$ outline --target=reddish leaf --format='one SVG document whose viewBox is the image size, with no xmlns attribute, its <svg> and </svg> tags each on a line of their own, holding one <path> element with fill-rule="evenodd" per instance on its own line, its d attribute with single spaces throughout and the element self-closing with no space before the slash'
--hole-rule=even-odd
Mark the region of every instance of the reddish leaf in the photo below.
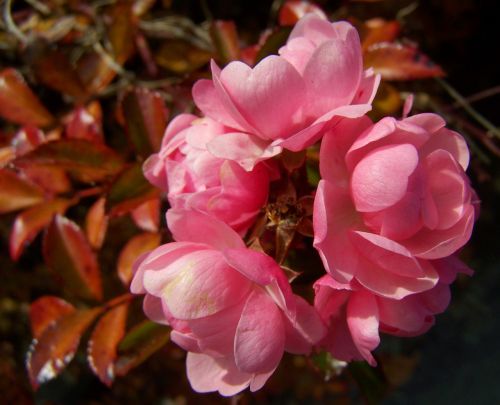
<svg viewBox="0 0 500 405">
<path fill-rule="evenodd" d="M 43 84 L 57 91 L 68 95 L 72 97 L 77 101 L 84 101 L 88 96 L 87 92 L 76 71 L 69 61 L 64 53 L 56 50 L 42 50 L 41 54 L 33 63 L 34 73 L 38 80 Z"/>
<path fill-rule="evenodd" d="M 209 62 L 212 56 L 212 53 L 196 47 L 188 42 L 181 39 L 175 39 L 164 42 L 155 55 L 155 59 L 157 64 L 177 74 L 184 74 L 191 73 Z"/>
<path fill-rule="evenodd" d="M 38 186 L 24 179 L 14 172 L 6 169 L 0 169 L 0 214 L 3 213 L 14 211 L 34 205 L 44 201 L 44 193 Z"/>
<path fill-rule="evenodd" d="M 114 59 L 120 65 L 124 63 L 134 52 L 134 39 L 137 26 L 137 21 L 132 11 L 132 5 L 128 2 L 118 2 L 110 9 L 109 16 L 110 22 L 107 32 L 112 48 Z"/>
<path fill-rule="evenodd" d="M 159 190 L 153 187 L 145 178 L 143 174 L 141 164 L 138 163 L 131 166 L 122 172 L 110 189 L 107 198 L 107 210 L 111 216 L 116 216 L 124 214 L 139 206 L 146 201 L 155 198 L 159 194 Z"/>
<path fill-rule="evenodd" d="M 280 10 L 278 19 L 281 26 L 290 26 L 294 25 L 300 18 L 309 13 L 313 13 L 322 17 L 326 18 L 326 16 L 320 7 L 311 2 L 302 0 L 287 0 L 283 5 Z"/>
<path fill-rule="evenodd" d="M 0 72 L 0 116 L 10 121 L 23 125 L 31 125 L 43 127 L 50 125 L 53 121 L 53 117 L 45 108 L 27 85 L 21 75 L 15 69 L 9 68 Z"/>
<path fill-rule="evenodd" d="M 77 310 L 62 317 L 57 321 L 48 327 L 41 335 L 39 339 L 34 339 L 28 352 L 26 363 L 31 384 L 35 390 L 43 383 L 55 378 L 67 365 L 72 359 L 78 347 L 81 336 L 83 333 L 101 311 L 101 308 L 94 308 L 85 310 Z"/>
<path fill-rule="evenodd" d="M 44 236 L 43 245 L 43 250 L 45 262 L 52 270 L 58 278 L 63 281 L 63 286 L 78 296 L 87 299 L 95 299 L 100 300 L 102 297 L 102 291 L 100 271 L 96 257 L 84 235 L 78 225 L 68 219 L 61 216 L 57 215 L 52 222 Z"/>
<path fill-rule="evenodd" d="M 88 241 L 93 248 L 98 249 L 102 246 L 106 234 L 108 223 L 108 218 L 105 214 L 105 198 L 100 198 L 95 202 L 89 210 L 86 217 L 85 225 L 85 229 Z"/>
<path fill-rule="evenodd" d="M 78 61 L 77 68 L 78 73 L 87 90 L 91 94 L 95 94 L 105 89 L 112 81 L 116 77 L 117 71 L 111 67 L 110 63 L 99 54 L 96 52 L 90 52 L 86 54 Z M 108 55 L 108 57 L 112 57 Z"/>
<path fill-rule="evenodd" d="M 380 73 L 385 80 L 409 80 L 444 76 L 444 72 L 441 67 L 435 64 L 426 56 L 419 51 L 416 47 L 394 43 L 377 43 L 367 49 L 364 55 L 365 66 L 374 68 L 376 72 Z"/>
<path fill-rule="evenodd" d="M 83 181 L 90 182 L 103 180 L 120 172 L 123 166 L 123 159 L 115 152 L 104 145 L 82 140 L 65 139 L 56 141 L 45 143 L 33 151 L 15 161 L 15 164 L 22 166 L 53 167 L 69 170 L 73 176 Z"/>
<path fill-rule="evenodd" d="M 143 156 L 149 156 L 151 153 L 160 149 L 162 137 L 166 127 L 168 118 L 168 110 L 165 106 L 164 101 L 159 93 L 143 88 L 135 88 L 124 96 L 122 106 L 127 132 L 137 151 Z"/>
<path fill-rule="evenodd" d="M 74 202 L 66 199 L 55 199 L 41 204 L 24 211 L 17 216 L 12 227 L 10 238 L 10 255 L 13 260 L 17 260 L 23 252 L 25 247 L 29 244 L 44 227 L 48 225 L 56 214 L 64 214 L 65 210 Z"/>
<path fill-rule="evenodd" d="M 113 308 L 100 318 L 93 331 L 89 341 L 87 354 L 90 367 L 104 384 L 111 386 L 115 376 L 115 367 L 114 363 L 117 356 L 117 348 L 118 344 L 122 339 L 125 333 L 126 322 L 129 303 L 124 303 Z"/>
<path fill-rule="evenodd" d="M 9 146 L 7 147 L 0 148 L 0 168 L 2 168 L 15 158 L 15 148 Z"/>
<path fill-rule="evenodd" d="M 238 60 L 240 56 L 240 51 L 238 35 L 234 21 L 228 21 L 216 20 L 212 22 L 210 29 L 210 33 L 214 46 L 217 51 L 220 60 L 224 65 L 234 60 Z"/>
<path fill-rule="evenodd" d="M 38 339 L 51 324 L 55 322 L 63 316 L 75 311 L 75 308 L 68 302 L 58 297 L 52 296 L 44 296 L 31 303 L 29 312 L 30 322 L 33 338 Z"/>
<path fill-rule="evenodd" d="M 49 193 L 54 194 L 66 193 L 71 190 L 72 185 L 67 175 L 65 170 L 58 167 L 43 167 L 29 166 L 22 169 L 23 174 L 33 182 L 41 187 Z"/>
<path fill-rule="evenodd" d="M 145 231 L 153 232 L 157 232 L 159 228 L 160 214 L 160 198 L 156 198 L 151 200 L 147 201 L 136 208 L 132 212 L 132 217 L 136 225 L 141 229 Z"/>
<path fill-rule="evenodd" d="M 389 21 L 379 18 L 374 18 L 365 22 L 360 28 L 361 29 L 362 47 L 364 51 L 374 44 L 381 42 L 391 42 L 395 40 L 399 34 L 401 29 L 399 22 L 395 21 Z"/>
<path fill-rule="evenodd" d="M 150 321 L 144 321 L 136 326 L 127 334 L 118 347 L 119 356 L 115 364 L 116 375 L 122 376 L 127 374 L 133 368 L 139 365 L 151 355 L 158 350 L 168 342 L 170 332 L 170 328 Z"/>
<path fill-rule="evenodd" d="M 138 257 L 142 254 L 151 251 L 160 245 L 161 237 L 159 233 L 143 233 L 133 237 L 133 238 L 129 240 L 120 253 L 117 264 L 117 269 L 118 275 L 123 284 L 127 287 L 129 284 L 133 275 L 133 266 Z"/>
<path fill-rule="evenodd" d="M 66 137 L 72 139 L 84 139 L 92 142 L 103 143 L 102 123 L 102 111 L 99 102 L 95 101 L 86 106 L 88 107 L 77 107 L 68 118 L 65 130 Z"/>
<path fill-rule="evenodd" d="M 35 127 L 30 125 L 27 125 L 20 129 L 16 134 L 12 140 L 11 144 L 15 151 L 16 156 L 20 156 L 29 152 L 34 149 L 45 141 L 45 137 L 42 131 Z"/>
</svg>

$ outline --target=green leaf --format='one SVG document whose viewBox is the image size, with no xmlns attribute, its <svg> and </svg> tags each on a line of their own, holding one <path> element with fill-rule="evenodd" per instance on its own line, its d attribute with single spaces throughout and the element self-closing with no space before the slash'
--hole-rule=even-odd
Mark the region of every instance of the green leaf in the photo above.
<svg viewBox="0 0 500 405">
<path fill-rule="evenodd" d="M 116 374 L 121 376 L 125 375 L 133 368 L 137 366 L 147 359 L 152 354 L 158 350 L 168 342 L 170 333 L 170 328 L 150 321 L 144 321 L 132 329 L 125 337 L 119 345 L 118 350 L 119 355 L 115 365 Z"/>
<path fill-rule="evenodd" d="M 292 29 L 288 27 L 284 27 L 277 30 L 270 35 L 262 46 L 258 51 L 255 63 L 256 64 L 261 60 L 266 57 L 270 55 L 277 55 L 279 50 L 286 42 Z"/>
<path fill-rule="evenodd" d="M 362 394 L 368 404 L 380 404 L 382 400 L 385 396 L 388 390 L 388 386 L 380 370 L 380 369 L 372 367 L 365 362 L 361 361 L 354 361 L 349 364 L 348 369 L 360 388 Z"/>
<path fill-rule="evenodd" d="M 107 210 L 109 214 L 114 216 L 124 214 L 139 206 L 146 201 L 154 198 L 159 194 L 159 190 L 152 186 L 145 178 L 142 171 L 142 167 L 140 163 L 136 163 L 122 172 L 111 187 L 107 196 Z"/>
</svg>

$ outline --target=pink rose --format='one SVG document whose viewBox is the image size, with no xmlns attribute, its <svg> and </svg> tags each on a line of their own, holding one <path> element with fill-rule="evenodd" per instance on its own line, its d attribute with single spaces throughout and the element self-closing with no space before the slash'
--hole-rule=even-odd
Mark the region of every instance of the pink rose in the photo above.
<svg viewBox="0 0 500 405">
<path fill-rule="evenodd" d="M 465 140 L 456 132 L 446 129 L 444 120 L 435 114 L 419 114 L 399 121 L 388 117 L 375 124 L 365 117 L 354 120 L 344 120 L 332 132 L 325 135 L 320 152 L 320 170 L 322 178 L 319 184 L 314 206 L 314 246 L 318 249 L 327 271 L 340 283 L 348 283 L 354 280 L 372 292 L 389 298 L 400 299 L 408 295 L 432 289 L 440 277 L 428 260 L 448 257 L 466 243 L 470 237 L 475 217 L 476 196 L 464 171 L 468 166 L 469 154 Z"/>
<path fill-rule="evenodd" d="M 187 358 L 187 374 L 193 389 L 199 392 L 219 391 L 223 395 L 233 395 L 249 386 L 251 391 L 260 389 L 279 364 L 284 351 L 299 354 L 307 354 L 313 345 L 323 337 L 325 330 L 322 322 L 314 308 L 301 298 L 293 294 L 287 279 L 275 261 L 265 254 L 248 249 L 238 234 L 224 223 L 201 212 L 178 209 L 172 209 L 167 212 L 168 226 L 177 242 L 169 243 L 158 248 L 141 259 L 130 288 L 133 293 L 145 293 L 144 310 L 149 317 L 156 321 L 170 324 L 173 329 L 171 339 L 189 352 Z"/>
<path fill-rule="evenodd" d="M 397 300 L 378 296 L 360 286 L 354 282 L 343 284 L 336 281 L 329 275 L 325 275 L 315 283 L 315 306 L 329 328 L 326 336 L 318 345 L 331 352 L 334 357 L 342 361 L 365 360 L 374 367 L 376 362 L 371 353 L 377 347 L 380 342 L 379 332 L 400 336 L 415 336 L 425 333 L 434 323 L 434 315 L 443 312 L 449 304 L 450 298 L 449 284 L 454 280 L 458 272 L 465 273 L 471 275 L 472 271 L 454 257 L 430 261 L 440 276 L 440 280 L 432 289 Z"/>
<path fill-rule="evenodd" d="M 346 22 L 332 24 L 318 16 L 311 14 L 301 19 L 292 32 L 288 44 L 280 51 L 282 56 L 268 56 L 252 68 L 241 62 L 231 62 L 222 70 L 212 62 L 212 80 L 200 80 L 193 86 L 193 96 L 196 104 L 205 115 L 232 129 L 232 133 L 214 139 L 207 144 L 207 149 L 217 156 L 236 161 L 249 171 L 257 162 L 279 154 L 284 148 L 294 151 L 302 150 L 319 139 L 327 125 L 331 125 L 341 117 L 359 117 L 371 109 L 371 101 L 378 85 L 378 77 L 371 72 L 364 72 L 360 42 L 356 29 Z"/>
<path fill-rule="evenodd" d="M 236 163 L 215 157 L 207 151 L 206 144 L 217 137 L 225 138 L 227 130 L 222 125 L 208 118 L 200 119 L 194 115 L 182 114 L 174 119 L 167 128 L 160 152 L 151 156 L 144 164 L 144 172 L 149 181 L 163 190 L 168 190 L 168 200 L 173 208 L 191 208 L 206 212 L 220 219 L 242 234 L 251 226 L 256 216 L 267 201 L 269 182 L 268 168 L 259 163 L 251 172 L 245 171 Z"/>
</svg>

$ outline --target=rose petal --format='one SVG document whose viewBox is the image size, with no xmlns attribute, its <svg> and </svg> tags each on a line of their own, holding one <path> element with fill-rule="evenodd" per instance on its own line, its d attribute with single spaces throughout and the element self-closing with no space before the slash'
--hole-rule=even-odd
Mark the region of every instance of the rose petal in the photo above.
<svg viewBox="0 0 500 405">
<path fill-rule="evenodd" d="M 168 227 L 177 241 L 187 241 L 195 243 L 204 243 L 216 249 L 233 248 L 244 247 L 244 243 L 239 235 L 227 225 L 219 220 L 199 211 L 180 209 L 169 209 L 166 215 Z"/>
<path fill-rule="evenodd" d="M 376 234 L 358 231 L 351 231 L 349 235 L 359 253 L 382 268 L 386 270 L 402 276 L 418 278 L 424 276 L 424 272 L 419 263 L 405 247 L 392 240 Z"/>
<path fill-rule="evenodd" d="M 337 280 L 345 283 L 350 281 L 356 273 L 359 267 L 358 252 L 347 237 L 347 232 L 351 229 L 358 229 L 361 223 L 359 215 L 355 211 L 350 196 L 347 190 L 341 188 L 325 180 L 321 180 L 318 186 L 314 202 L 313 224 L 314 230 L 314 247 L 318 250 L 326 270 Z"/>
<path fill-rule="evenodd" d="M 377 362 L 373 357 L 371 353 L 380 343 L 380 339 L 378 330 L 379 326 L 379 316 L 377 302 L 375 296 L 365 291 L 360 291 L 352 294 L 347 305 L 347 323 L 354 343 L 365 360 L 372 366 L 376 366 Z"/>
<path fill-rule="evenodd" d="M 320 116 L 328 111 L 344 105 L 350 104 L 356 93 L 361 80 L 362 66 L 361 48 L 358 35 L 355 30 L 349 30 L 345 41 L 339 38 L 329 40 L 318 47 L 310 59 L 304 71 L 303 77 L 307 87 L 307 113 L 311 116 Z"/>
<path fill-rule="evenodd" d="M 227 133 L 223 135 L 215 138 L 207 144 L 208 151 L 217 157 L 235 161 L 248 171 L 252 170 L 258 162 L 268 159 L 282 152 L 282 147 L 271 144 L 255 136 L 245 133 Z"/>
<path fill-rule="evenodd" d="M 278 364 L 283 354 L 285 339 L 284 326 L 281 312 L 276 305 L 265 293 L 256 290 L 250 295 L 242 312 L 240 321 L 237 328 L 235 339 L 235 361 L 238 368 L 242 371 L 252 373 L 260 373 L 274 370 Z"/>
<path fill-rule="evenodd" d="M 230 96 L 233 104 L 249 124 L 258 131 L 255 135 L 270 140 L 286 137 L 294 125 L 294 115 L 302 105 L 305 94 L 305 86 L 301 77 L 292 65 L 280 57 L 272 55 L 265 58 L 257 65 L 253 69 L 241 62 L 232 62 L 223 69 L 220 76 L 220 80 L 226 91 Z"/>
<path fill-rule="evenodd" d="M 408 178 L 414 171 L 418 164 L 418 153 L 414 146 L 407 144 L 401 144 L 382 147 L 374 150 L 365 156 L 356 166 L 352 174 L 351 183 L 351 188 L 354 202 L 358 211 L 365 212 L 379 211 L 393 205 L 403 197 L 408 187 Z"/>
</svg>

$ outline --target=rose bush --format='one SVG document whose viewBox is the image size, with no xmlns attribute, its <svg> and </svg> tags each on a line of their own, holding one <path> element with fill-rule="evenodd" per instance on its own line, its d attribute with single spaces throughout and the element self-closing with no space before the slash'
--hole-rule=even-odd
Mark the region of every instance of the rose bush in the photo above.
<svg viewBox="0 0 500 405">
<path fill-rule="evenodd" d="M 280 268 L 273 259 L 262 253 L 248 249 L 238 234 L 222 222 L 201 212 L 178 209 L 170 209 L 167 214 L 168 226 L 177 242 L 166 244 L 154 250 L 138 261 L 135 275 L 131 285 L 132 292 L 145 294 L 144 311 L 153 320 L 172 326 L 171 339 L 189 352 L 187 358 L 187 373 L 192 387 L 199 392 L 219 391 L 223 395 L 233 395 L 249 386 L 251 391 L 259 390 L 278 365 L 284 351 L 299 354 L 308 354 L 312 346 L 323 337 L 325 330 L 323 323 L 313 307 L 300 297 L 293 294 L 287 279 Z"/>
<path fill-rule="evenodd" d="M 208 118 L 201 118 L 188 114 L 181 114 L 170 123 L 166 130 L 160 151 L 148 158 L 144 165 L 144 174 L 150 182 L 168 193 L 168 201 L 173 208 L 193 208 L 210 214 L 228 224 L 242 235 L 252 223 L 256 216 L 267 200 L 270 176 L 270 170 L 263 164 L 259 164 L 250 172 L 245 171 L 236 163 L 215 157 L 207 151 L 206 144 L 217 137 L 224 138 L 228 130 L 222 125 Z"/>
<path fill-rule="evenodd" d="M 310 14 L 299 21 L 292 32 L 288 44 L 280 50 L 281 56 L 268 56 L 252 68 L 241 62 L 230 62 L 222 71 L 213 61 L 212 66 L 212 80 L 200 80 L 193 86 L 193 98 L 199 109 L 207 116 L 232 129 L 231 134 L 211 140 L 207 145 L 207 149 L 216 156 L 236 161 L 249 171 L 258 162 L 279 154 L 284 148 L 294 151 L 303 150 L 318 140 L 327 126 L 332 125 L 341 117 L 359 117 L 371 109 L 371 102 L 378 86 L 379 78 L 370 71 L 363 72 L 363 66 L 360 42 L 356 29 L 346 22 L 331 23 L 316 14 Z"/>
<path fill-rule="evenodd" d="M 431 289 L 439 282 L 439 275 L 429 260 L 444 258 L 454 253 L 469 240 L 476 215 L 477 198 L 464 171 L 469 163 L 469 153 L 464 139 L 456 132 L 446 129 L 444 119 L 434 114 L 421 114 L 400 120 L 388 116 L 375 124 L 365 117 L 340 123 L 334 131 L 325 135 L 320 152 L 320 171 L 322 177 L 315 200 L 314 211 L 314 244 L 320 254 L 327 271 L 340 283 L 354 282 L 381 296 L 396 299 Z"/>
</svg>

